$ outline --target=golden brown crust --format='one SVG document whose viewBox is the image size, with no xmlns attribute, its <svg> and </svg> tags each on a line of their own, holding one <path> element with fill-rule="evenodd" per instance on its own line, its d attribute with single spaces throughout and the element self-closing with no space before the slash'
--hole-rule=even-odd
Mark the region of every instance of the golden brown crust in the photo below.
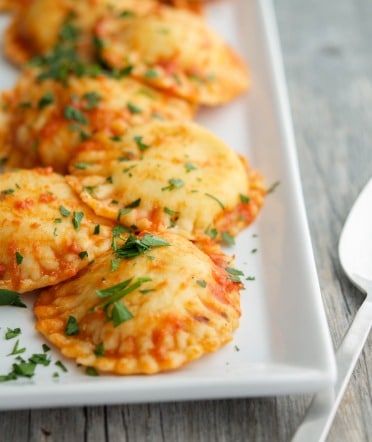
<svg viewBox="0 0 372 442">
<path fill-rule="evenodd" d="M 225 268 L 231 261 L 214 246 L 215 254 L 212 259 L 189 241 L 168 231 L 153 234 L 168 242 L 168 246 L 154 248 L 146 254 L 118 263 L 116 270 L 112 271 L 111 254 L 103 256 L 72 280 L 43 291 L 35 303 L 36 328 L 67 356 L 75 359 L 78 363 L 118 374 L 150 374 L 177 368 L 219 348 L 231 340 L 233 330 L 237 327 L 240 314 L 239 297 L 240 284 L 230 280 Z M 108 298 L 99 298 L 96 291 L 109 288 L 129 279 L 131 285 L 141 278 L 149 279 L 132 292 L 116 300 L 130 312 L 132 318 L 115 325 L 111 318 L 113 305 L 109 304 L 106 312 L 100 305 Z M 71 315 L 76 319 L 79 332 L 75 335 L 65 335 L 66 325 Z"/>
<path fill-rule="evenodd" d="M 219 231 L 216 237 L 221 240 L 221 233 L 234 235 L 253 221 L 262 205 L 265 192 L 262 178 L 254 171 L 234 152 L 207 130 L 193 123 L 154 122 L 148 125 L 134 128 L 119 142 L 114 142 L 101 134 L 81 145 L 77 155 L 71 163 L 71 171 L 74 176 L 67 177 L 68 182 L 79 194 L 83 201 L 91 207 L 97 214 L 119 222 L 128 227 L 135 225 L 140 229 L 172 228 L 176 231 L 194 235 L 208 231 Z"/>
<path fill-rule="evenodd" d="M 111 224 L 94 215 L 75 195 L 62 176 L 55 174 L 49 169 L 36 169 L 31 171 L 21 170 L 0 175 L 0 247 L 2 254 L 0 261 L 0 287 L 21 292 L 29 291 L 65 280 L 73 276 L 93 259 L 109 249 L 111 244 Z M 99 234 L 95 234 L 95 228 L 100 223 Z"/>
<path fill-rule="evenodd" d="M 101 75 L 94 78 L 69 76 L 67 84 L 51 79 L 38 81 L 39 71 L 29 70 L 23 72 L 15 88 L 3 94 L 3 101 L 7 111 L 3 111 L 4 118 L 0 118 L 0 138 L 3 137 L 3 146 L 11 155 L 7 167 L 21 167 L 50 166 L 59 173 L 65 173 L 70 159 L 79 143 L 85 138 L 98 131 L 102 131 L 109 137 L 119 137 L 127 132 L 129 127 L 144 124 L 154 119 L 175 120 L 181 121 L 191 119 L 196 109 L 193 105 L 144 85 L 134 79 L 126 77 L 118 80 Z"/>
<path fill-rule="evenodd" d="M 129 65 L 133 66 L 132 75 L 156 87 L 164 89 L 193 102 L 208 105 L 218 105 L 229 101 L 247 90 L 250 82 L 248 70 L 245 64 L 235 51 L 224 42 L 215 32 L 210 29 L 202 18 L 189 12 L 164 6 L 146 15 L 128 17 L 124 20 L 114 14 L 108 14 L 98 21 L 94 31 L 102 43 L 100 50 L 101 57 L 109 66 L 121 69 Z"/>
<path fill-rule="evenodd" d="M 56 45 L 61 43 L 60 34 L 61 27 L 68 20 L 79 32 L 79 36 L 76 42 L 76 49 L 82 59 L 91 61 L 94 57 L 94 45 L 92 45 L 92 28 L 99 17 L 109 10 L 119 14 L 124 11 L 134 11 L 138 14 L 144 13 L 158 5 L 154 0 L 117 0 L 113 3 L 109 0 L 20 0 L 16 13 L 6 33 L 4 47 L 5 53 L 10 60 L 21 65 L 34 56 L 47 53 Z"/>
</svg>

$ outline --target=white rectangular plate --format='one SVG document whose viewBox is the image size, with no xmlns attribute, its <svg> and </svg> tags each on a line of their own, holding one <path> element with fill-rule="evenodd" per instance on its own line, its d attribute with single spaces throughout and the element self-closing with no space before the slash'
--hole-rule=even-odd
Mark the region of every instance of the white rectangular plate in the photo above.
<svg viewBox="0 0 372 442">
<path fill-rule="evenodd" d="M 315 392 L 331 385 L 335 379 L 334 357 L 318 285 L 305 214 L 280 53 L 272 7 L 269 0 L 226 0 L 209 6 L 207 19 L 243 56 L 251 66 L 252 84 L 250 92 L 233 103 L 219 108 L 200 111 L 198 120 L 226 141 L 228 145 L 249 158 L 253 166 L 263 173 L 269 184 L 280 181 L 274 193 L 268 195 L 266 204 L 257 222 L 238 237 L 236 246 L 227 251 L 237 256 L 236 267 L 243 270 L 246 276 L 255 276 L 255 281 L 245 281 L 246 287 L 241 296 L 243 314 L 233 342 L 214 354 L 209 355 L 177 371 L 158 375 L 121 377 L 111 376 L 90 377 L 74 364 L 60 356 L 57 350 L 51 350 L 52 364 L 48 367 L 38 366 L 35 378 L 0 383 L 0 409 L 180 400 L 244 397 Z M 7 357 L 14 345 L 14 340 L 4 340 L 6 328 L 21 327 L 20 346 L 27 349 L 22 355 L 25 359 L 35 352 L 41 352 L 42 339 L 34 330 L 32 299 L 28 309 L 0 307 L 0 375 L 10 371 L 14 357 Z M 19 74 L 4 60 L 0 60 L 0 89 L 11 87 Z M 69 369 L 65 374 L 53 363 L 60 359 Z M 59 378 L 53 378 L 53 372 L 59 372 Z M 5 28 L 6 18 L 0 24 Z"/>
</svg>

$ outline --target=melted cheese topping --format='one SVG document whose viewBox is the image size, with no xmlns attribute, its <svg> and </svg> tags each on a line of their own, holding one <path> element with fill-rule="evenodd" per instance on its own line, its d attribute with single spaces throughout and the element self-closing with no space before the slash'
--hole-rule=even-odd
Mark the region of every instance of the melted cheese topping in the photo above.
<svg viewBox="0 0 372 442">
<path fill-rule="evenodd" d="M 88 207 L 81 202 L 66 183 L 64 178 L 54 173 L 49 169 L 36 169 L 32 171 L 21 170 L 0 175 L 0 248 L 2 252 L 0 259 L 0 288 L 9 289 L 24 292 L 57 283 L 73 276 L 93 259 L 109 249 L 111 244 L 111 231 L 110 223 L 95 216 Z M 100 223 L 99 234 L 95 234 L 95 228 Z"/>
<path fill-rule="evenodd" d="M 38 72 L 26 71 L 21 77 L 16 87 L 3 96 L 6 106 L 7 125 L 0 116 L 0 138 L 5 131 L 4 142 L 8 151 L 14 150 L 21 153 L 12 159 L 10 167 L 52 166 L 55 171 L 62 173 L 66 172 L 68 163 L 76 147 L 82 139 L 98 131 L 103 131 L 109 136 L 119 136 L 124 134 L 129 127 L 146 123 L 153 119 L 186 120 L 192 118 L 195 108 L 186 102 L 155 90 L 130 78 L 115 79 L 101 76 L 95 78 L 70 76 L 67 85 L 54 80 L 37 81 Z"/>
<path fill-rule="evenodd" d="M 262 179 L 258 173 L 249 169 L 247 164 L 233 151 L 211 133 L 198 125 L 189 123 L 156 123 L 132 129 L 120 143 L 112 141 L 101 135 L 83 144 L 71 164 L 72 176 L 67 179 L 84 201 L 99 215 L 118 221 L 128 227 L 134 225 L 141 229 L 165 227 L 194 234 L 215 229 L 234 235 L 253 220 L 262 204 L 265 191 Z"/>
<path fill-rule="evenodd" d="M 121 260 L 116 270 L 112 271 L 111 263 L 113 256 L 109 253 L 97 259 L 94 264 L 83 270 L 72 280 L 43 291 L 35 303 L 36 329 L 61 350 L 64 355 L 76 359 L 77 363 L 120 374 L 153 373 L 177 368 L 208 353 L 216 350 L 232 339 L 232 332 L 237 327 L 240 314 L 239 297 L 240 284 L 230 280 L 225 269 L 230 260 L 215 247 L 210 257 L 188 240 L 168 232 L 155 234 L 170 245 L 154 248 L 147 253 L 129 260 Z M 124 297 L 120 296 L 115 300 L 131 314 L 132 318 L 115 325 L 114 321 L 109 319 L 115 305 L 108 303 L 106 313 L 102 305 L 108 298 L 100 298 L 96 291 L 110 288 L 129 279 L 131 284 L 137 282 L 139 278 L 148 278 L 136 289 Z M 77 320 L 78 334 L 66 335 L 66 326 L 70 316 Z"/>
<path fill-rule="evenodd" d="M 202 18 L 193 13 L 164 6 L 156 11 L 144 16 L 128 17 L 124 20 L 113 13 L 102 18 L 98 23 L 95 29 L 96 34 L 103 42 L 100 54 L 107 64 L 113 67 L 122 68 L 128 65 L 134 66 L 132 74 L 138 78 L 155 86 L 172 92 L 191 101 L 208 105 L 214 105 L 229 101 L 236 96 L 247 90 L 249 81 L 247 69 L 244 63 L 232 49 L 225 44 L 217 34 L 208 27 Z"/>
</svg>

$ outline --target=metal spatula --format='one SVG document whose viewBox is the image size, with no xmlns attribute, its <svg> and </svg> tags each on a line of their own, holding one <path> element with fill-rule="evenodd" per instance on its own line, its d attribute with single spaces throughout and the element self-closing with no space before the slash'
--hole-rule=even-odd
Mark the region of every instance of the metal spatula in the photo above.
<svg viewBox="0 0 372 442">
<path fill-rule="evenodd" d="M 315 396 L 308 410 L 304 420 L 296 432 L 292 442 L 321 442 L 325 440 L 340 402 L 356 363 L 368 336 L 372 322 L 372 178 L 367 184 L 356 201 L 345 223 L 339 242 L 339 256 L 341 264 L 347 276 L 359 289 L 367 294 L 365 299 L 356 315 L 354 320 L 346 334 L 336 354 L 336 361 L 338 373 L 336 385 L 332 390 L 320 393 Z"/>
</svg>

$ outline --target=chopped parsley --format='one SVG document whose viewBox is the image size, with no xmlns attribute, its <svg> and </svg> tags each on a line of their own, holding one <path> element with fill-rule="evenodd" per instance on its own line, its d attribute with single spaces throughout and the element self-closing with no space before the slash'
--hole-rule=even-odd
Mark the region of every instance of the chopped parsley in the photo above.
<svg viewBox="0 0 372 442">
<path fill-rule="evenodd" d="M 62 361 L 59 360 L 55 362 L 55 365 L 60 368 L 63 372 L 67 372 L 68 370 L 64 364 L 63 365 Z"/>
<path fill-rule="evenodd" d="M 274 192 L 279 185 L 280 183 L 280 181 L 277 181 L 275 182 L 267 189 L 266 194 L 269 194 Z"/>
<path fill-rule="evenodd" d="M 74 168 L 82 170 L 84 170 L 88 168 L 90 164 L 85 162 L 78 162 L 74 164 Z"/>
<path fill-rule="evenodd" d="M 89 92 L 84 94 L 83 97 L 86 103 L 84 107 L 85 110 L 90 110 L 94 109 L 98 107 L 99 103 L 102 99 L 102 98 L 98 93 L 93 91 L 94 92 Z"/>
<path fill-rule="evenodd" d="M 99 376 L 99 374 L 97 370 L 93 367 L 86 367 L 86 370 L 85 371 L 86 375 L 91 376 Z"/>
<path fill-rule="evenodd" d="M 235 242 L 234 237 L 227 232 L 226 233 L 225 231 L 221 233 L 222 240 L 225 244 L 230 246 L 235 244 Z"/>
<path fill-rule="evenodd" d="M 174 189 L 183 187 L 185 183 L 183 183 L 185 182 L 181 179 L 172 178 L 168 180 L 169 185 L 161 188 L 162 191 L 169 190 L 169 191 L 174 190 Z"/>
<path fill-rule="evenodd" d="M 21 301 L 19 293 L 6 289 L 0 289 L 0 306 L 12 306 L 16 307 L 27 308 L 27 306 Z"/>
<path fill-rule="evenodd" d="M 94 351 L 94 354 L 98 357 L 103 357 L 105 355 L 105 351 L 104 344 L 102 341 L 100 344 L 98 344 Z"/>
<path fill-rule="evenodd" d="M 205 230 L 204 233 L 208 236 L 213 239 L 216 239 L 218 235 L 218 233 L 217 229 L 213 228 L 212 229 L 209 225 Z"/>
<path fill-rule="evenodd" d="M 196 282 L 200 287 L 205 288 L 207 286 L 207 282 L 204 280 L 197 280 Z"/>
<path fill-rule="evenodd" d="M 15 254 L 16 261 L 17 265 L 21 265 L 23 261 L 23 256 L 17 251 Z"/>
<path fill-rule="evenodd" d="M 143 143 L 143 137 L 141 136 L 135 136 L 134 139 L 139 150 L 142 152 L 146 150 L 150 147 L 148 144 Z"/>
<path fill-rule="evenodd" d="M 208 193 L 205 193 L 206 196 L 212 199 L 217 202 L 217 204 L 222 208 L 220 209 L 225 210 L 225 207 L 221 201 L 216 197 L 215 196 Z"/>
<path fill-rule="evenodd" d="M 69 316 L 69 317 L 66 323 L 65 330 L 65 335 L 68 336 L 73 336 L 78 334 L 79 332 L 78 324 L 76 318 L 73 316 Z"/>
<path fill-rule="evenodd" d="M 81 260 L 82 260 L 86 258 L 88 258 L 88 253 L 87 251 L 83 251 L 79 253 L 79 256 Z"/>
<path fill-rule="evenodd" d="M 8 354 L 8 356 L 13 355 L 17 355 L 25 352 L 26 350 L 26 348 L 19 348 L 19 340 L 17 339 L 10 354 Z"/>
<path fill-rule="evenodd" d="M 74 210 L 73 214 L 72 223 L 74 227 L 76 230 L 80 230 L 81 224 L 81 222 L 84 216 L 84 213 L 82 212 L 75 212 Z"/>
<path fill-rule="evenodd" d="M 21 329 L 19 328 L 15 328 L 13 329 L 7 328 L 7 331 L 5 335 L 5 339 L 7 340 L 12 339 L 20 335 L 21 333 Z"/>
<path fill-rule="evenodd" d="M 71 212 L 69 210 L 62 206 L 60 206 L 59 209 L 60 214 L 64 217 L 68 217 L 69 216 Z"/>
<path fill-rule="evenodd" d="M 43 97 L 41 97 L 38 103 L 38 107 L 40 110 L 46 107 L 54 102 L 54 97 L 52 93 L 51 92 L 47 92 Z"/>
<path fill-rule="evenodd" d="M 242 194 L 239 194 L 239 196 L 241 203 L 246 204 L 248 204 L 250 202 L 250 198 Z"/>
<path fill-rule="evenodd" d="M 158 78 L 159 74 L 158 73 L 155 69 L 148 69 L 145 73 L 145 78 L 147 79 L 151 79 Z"/>
<path fill-rule="evenodd" d="M 138 114 L 143 112 L 143 110 L 137 106 L 130 102 L 127 105 L 127 109 L 133 114 Z"/>
<path fill-rule="evenodd" d="M 191 171 L 199 169 L 195 166 L 195 165 L 189 162 L 186 162 L 184 165 L 185 168 L 187 173 L 191 172 Z"/>
<path fill-rule="evenodd" d="M 134 201 L 126 205 L 125 208 L 135 208 L 139 206 L 141 202 L 141 198 L 139 198 Z"/>
<path fill-rule="evenodd" d="M 98 290 L 97 288 L 96 292 L 99 297 L 104 299 L 103 303 L 96 306 L 104 309 L 106 315 L 106 319 L 113 322 L 114 328 L 125 322 L 133 318 L 132 314 L 121 301 L 121 299 L 139 288 L 144 283 L 151 281 L 151 278 L 147 277 L 137 278 L 137 280 L 132 283 L 133 279 L 129 279 L 106 289 Z"/>
<path fill-rule="evenodd" d="M 152 248 L 165 246 L 169 246 L 171 244 L 161 238 L 150 234 L 146 234 L 141 238 L 131 234 L 123 245 L 117 248 L 115 251 L 117 257 L 123 259 L 131 259 L 140 255 L 146 253 L 152 249 Z"/>
<path fill-rule="evenodd" d="M 240 270 L 230 267 L 226 267 L 226 269 L 225 269 L 228 274 L 229 279 L 235 282 L 241 282 L 241 281 L 240 277 L 244 276 L 244 273 Z"/>
<path fill-rule="evenodd" d="M 70 120 L 78 122 L 85 125 L 89 123 L 89 122 L 85 115 L 82 113 L 76 108 L 70 105 L 68 105 L 64 110 L 64 117 L 68 120 Z"/>
</svg>

